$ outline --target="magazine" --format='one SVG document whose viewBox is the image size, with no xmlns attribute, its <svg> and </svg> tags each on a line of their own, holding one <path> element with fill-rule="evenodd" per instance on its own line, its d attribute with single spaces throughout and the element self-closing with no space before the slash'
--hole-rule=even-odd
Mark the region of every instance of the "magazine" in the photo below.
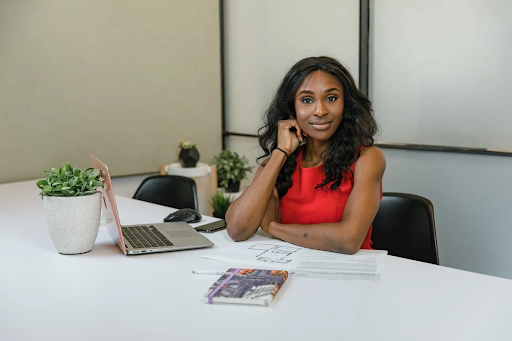
<svg viewBox="0 0 512 341">
<path fill-rule="evenodd" d="M 231 268 L 215 282 L 204 296 L 202 301 L 208 304 L 225 303 L 244 304 L 268 306 L 287 279 L 288 277 L 288 272 L 283 270 L 244 269 L 239 269 Z"/>
</svg>

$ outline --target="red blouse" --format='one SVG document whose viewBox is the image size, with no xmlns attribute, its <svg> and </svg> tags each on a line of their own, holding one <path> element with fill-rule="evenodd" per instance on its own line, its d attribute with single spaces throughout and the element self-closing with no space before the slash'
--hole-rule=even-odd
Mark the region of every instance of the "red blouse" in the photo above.
<svg viewBox="0 0 512 341">
<path fill-rule="evenodd" d="M 309 168 L 302 168 L 302 148 L 297 155 L 297 166 L 292 176 L 293 184 L 286 194 L 280 199 L 281 219 L 281 223 L 286 224 L 314 224 L 340 222 L 349 196 L 353 187 L 353 179 L 343 179 L 338 190 L 334 190 L 330 189 L 329 185 L 321 189 L 315 189 L 325 176 L 324 171 L 324 164 Z M 372 242 L 371 239 L 372 227 L 371 225 L 360 249 L 371 249 Z M 353 172 L 355 163 L 350 166 Z"/>
</svg>

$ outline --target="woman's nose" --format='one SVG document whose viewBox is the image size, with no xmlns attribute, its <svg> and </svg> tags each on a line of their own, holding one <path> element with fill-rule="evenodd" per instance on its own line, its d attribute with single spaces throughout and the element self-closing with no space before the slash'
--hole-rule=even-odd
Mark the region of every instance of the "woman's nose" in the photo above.
<svg viewBox="0 0 512 341">
<path fill-rule="evenodd" d="M 327 112 L 325 104 L 323 101 L 318 101 L 316 104 L 316 106 L 314 114 L 317 116 L 321 117 L 327 114 Z"/>
</svg>

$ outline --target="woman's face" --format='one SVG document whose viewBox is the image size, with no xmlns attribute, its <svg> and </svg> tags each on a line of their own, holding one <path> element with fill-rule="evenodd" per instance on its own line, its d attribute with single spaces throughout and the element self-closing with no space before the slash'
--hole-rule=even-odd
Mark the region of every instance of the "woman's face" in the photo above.
<svg viewBox="0 0 512 341">
<path fill-rule="evenodd" d="M 322 71 L 315 71 L 308 76 L 299 88 L 295 96 L 295 107 L 296 117 L 299 126 L 307 136 L 320 141 L 326 141 L 333 135 L 340 124 L 343 114 L 344 102 L 342 85 L 334 77 L 327 73 Z"/>
</svg>

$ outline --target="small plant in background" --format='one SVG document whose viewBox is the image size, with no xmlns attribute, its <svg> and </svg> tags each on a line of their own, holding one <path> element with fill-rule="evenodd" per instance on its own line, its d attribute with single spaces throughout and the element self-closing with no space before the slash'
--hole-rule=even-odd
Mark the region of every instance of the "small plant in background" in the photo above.
<svg viewBox="0 0 512 341">
<path fill-rule="evenodd" d="M 211 197 L 211 201 L 210 203 L 212 207 L 213 211 L 213 216 L 221 219 L 225 219 L 225 215 L 228 209 L 228 208 L 233 201 L 230 194 L 224 193 L 220 191 L 217 191 L 216 194 Z"/>
<path fill-rule="evenodd" d="M 54 196 L 67 197 L 91 195 L 97 192 L 97 187 L 103 186 L 103 182 L 100 181 L 101 171 L 96 174 L 94 172 L 94 168 L 88 168 L 84 170 L 71 166 L 70 162 L 67 162 L 58 169 L 54 168 L 50 171 L 45 171 L 46 178 L 37 181 L 37 187 L 41 189 L 41 195 L 46 196 Z"/>
<path fill-rule="evenodd" d="M 225 188 L 229 192 L 238 192 L 240 187 L 240 182 L 246 178 L 248 172 L 252 171 L 253 167 L 248 165 L 248 160 L 244 156 L 240 157 L 236 152 L 233 153 L 228 150 L 223 150 L 221 153 L 214 157 L 213 163 L 217 165 L 217 173 L 219 182 L 219 186 Z"/>
<path fill-rule="evenodd" d="M 200 155 L 196 147 L 196 144 L 188 140 L 182 140 L 179 145 L 179 160 L 182 167 L 187 168 L 191 168 L 196 167 L 198 161 L 200 157 Z"/>
<path fill-rule="evenodd" d="M 184 140 L 180 142 L 179 148 L 184 149 L 190 149 L 195 147 L 197 145 L 189 140 Z"/>
</svg>

